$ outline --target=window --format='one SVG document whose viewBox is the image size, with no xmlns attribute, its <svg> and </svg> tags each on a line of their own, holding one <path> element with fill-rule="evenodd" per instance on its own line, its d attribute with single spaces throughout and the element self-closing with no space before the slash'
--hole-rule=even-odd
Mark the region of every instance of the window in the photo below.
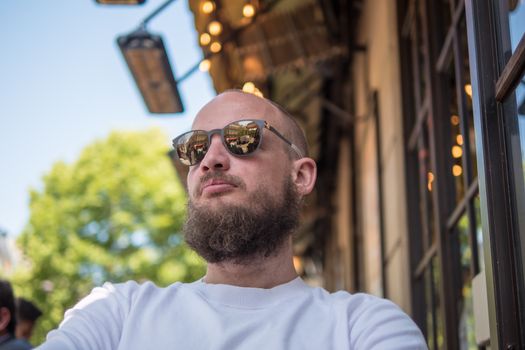
<svg viewBox="0 0 525 350">
<path fill-rule="evenodd" d="M 411 218 L 410 229 L 413 274 L 413 301 L 414 317 L 425 333 L 430 349 L 478 349 L 475 339 L 471 284 L 473 278 L 483 267 L 480 251 L 482 241 L 479 204 L 475 138 L 466 23 L 464 2 L 457 0 L 407 1 L 400 7 L 401 33 L 400 39 L 403 82 L 406 150 L 407 154 L 407 181 L 419 187 L 407 187 L 416 194 L 409 195 L 408 211 L 420 217 L 416 220 Z"/>
</svg>

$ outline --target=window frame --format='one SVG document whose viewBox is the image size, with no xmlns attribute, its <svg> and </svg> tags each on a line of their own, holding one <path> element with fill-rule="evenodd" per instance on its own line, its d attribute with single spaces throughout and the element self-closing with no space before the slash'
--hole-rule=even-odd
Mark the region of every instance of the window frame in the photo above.
<svg viewBox="0 0 525 350">
<path fill-rule="evenodd" d="M 523 326 L 524 322 L 523 263 L 520 250 L 519 237 L 524 228 L 520 212 L 523 213 L 523 199 L 516 196 L 516 187 L 523 183 L 523 173 L 513 166 L 521 157 L 519 146 L 519 129 L 515 99 L 511 91 L 517 65 L 513 63 L 509 67 L 510 39 L 509 25 L 506 8 L 506 1 L 485 1 L 465 0 L 467 20 L 467 29 L 472 86 L 475 131 L 478 156 L 478 172 L 481 213 L 484 243 L 485 269 L 492 349 L 517 349 L 525 346 Z M 505 72 L 505 66 L 508 66 L 511 74 Z M 512 96 L 505 100 L 505 96 Z"/>
</svg>

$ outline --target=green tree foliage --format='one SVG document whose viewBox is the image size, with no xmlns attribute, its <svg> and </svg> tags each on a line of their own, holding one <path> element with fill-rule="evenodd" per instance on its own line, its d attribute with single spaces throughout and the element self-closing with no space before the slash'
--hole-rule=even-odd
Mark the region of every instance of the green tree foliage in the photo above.
<svg viewBox="0 0 525 350">
<path fill-rule="evenodd" d="M 73 305 L 96 285 L 101 285 L 104 281 L 119 282 L 131 279 L 140 281 L 150 280 L 162 286 L 178 281 L 191 281 L 203 275 L 205 267 L 201 259 L 184 244 L 180 233 L 185 213 L 185 194 L 176 176 L 167 154 L 164 135 L 156 129 L 145 132 L 114 132 L 107 139 L 96 142 L 86 148 L 74 164 L 56 163 L 44 178 L 42 191 L 31 191 L 30 214 L 29 223 L 17 241 L 27 261 L 12 278 L 17 294 L 34 301 L 44 312 L 33 339 L 35 344 L 42 342 L 48 331 L 56 327 L 62 319 L 65 310 Z"/>
</svg>

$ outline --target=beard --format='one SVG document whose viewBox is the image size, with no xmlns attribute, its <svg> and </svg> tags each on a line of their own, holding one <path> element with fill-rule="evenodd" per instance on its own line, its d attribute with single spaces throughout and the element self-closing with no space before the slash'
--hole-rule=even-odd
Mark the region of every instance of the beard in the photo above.
<svg viewBox="0 0 525 350">
<path fill-rule="evenodd" d="M 243 264 L 258 258 L 266 258 L 276 254 L 286 240 L 298 225 L 300 210 L 300 198 L 291 179 L 289 178 L 284 182 L 283 195 L 280 201 L 273 198 L 263 188 L 258 188 L 250 197 L 250 202 L 245 205 L 224 204 L 219 209 L 213 209 L 204 205 L 198 206 L 190 200 L 188 204 L 188 217 L 183 229 L 184 236 L 187 244 L 209 263 L 231 262 L 237 264 Z"/>
</svg>

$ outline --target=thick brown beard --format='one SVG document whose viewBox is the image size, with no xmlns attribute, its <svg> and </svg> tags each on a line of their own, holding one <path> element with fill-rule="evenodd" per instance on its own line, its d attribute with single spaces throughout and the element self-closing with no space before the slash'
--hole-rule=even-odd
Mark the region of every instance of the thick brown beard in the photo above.
<svg viewBox="0 0 525 350">
<path fill-rule="evenodd" d="M 300 198 L 291 179 L 284 182 L 283 199 L 278 203 L 263 189 L 257 190 L 251 198 L 251 202 L 244 206 L 227 204 L 218 209 L 212 209 L 206 206 L 197 206 L 189 200 L 188 207 L 188 217 L 183 229 L 186 243 L 209 263 L 228 262 L 243 264 L 254 259 L 269 257 L 277 252 L 285 240 L 298 225 L 300 209 Z"/>
</svg>

